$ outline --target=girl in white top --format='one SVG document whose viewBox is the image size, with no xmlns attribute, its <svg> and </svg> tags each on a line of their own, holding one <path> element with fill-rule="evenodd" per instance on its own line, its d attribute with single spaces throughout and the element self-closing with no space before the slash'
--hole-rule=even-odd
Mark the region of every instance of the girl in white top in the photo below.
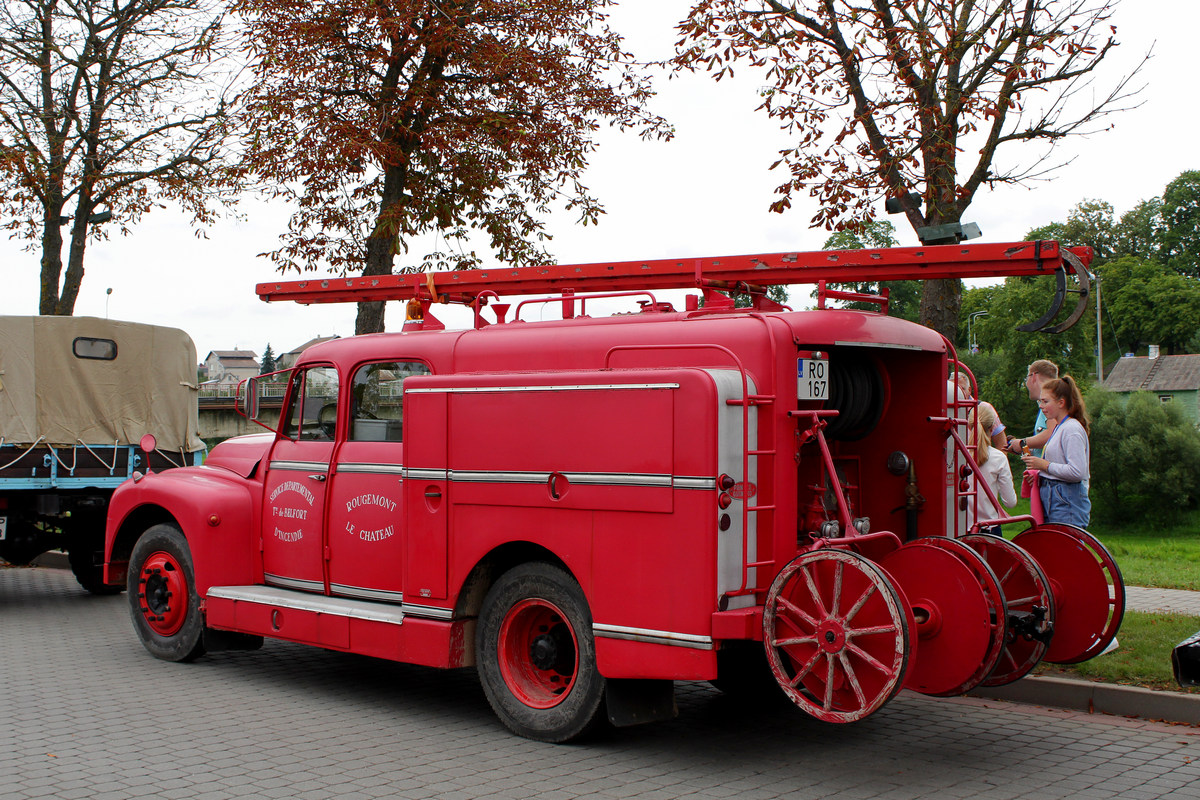
<svg viewBox="0 0 1200 800">
<path fill-rule="evenodd" d="M 990 446 L 988 442 L 990 438 L 986 432 L 992 431 L 998 423 L 995 412 L 989 404 L 980 403 L 978 409 L 978 418 L 976 434 L 976 458 L 987 484 L 1002 505 L 1009 508 L 1015 507 L 1017 501 L 1011 469 L 1007 455 L 1000 449 Z M 978 503 L 978 520 L 998 519 L 1005 514 L 993 506 L 986 493 L 977 487 Z M 1000 535 L 1000 526 L 983 528 L 981 532 Z"/>
</svg>

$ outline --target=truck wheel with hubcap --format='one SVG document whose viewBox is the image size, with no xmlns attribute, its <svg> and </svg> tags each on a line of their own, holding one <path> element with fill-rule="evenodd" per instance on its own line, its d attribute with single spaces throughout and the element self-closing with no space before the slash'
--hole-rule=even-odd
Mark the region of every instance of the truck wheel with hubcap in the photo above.
<svg viewBox="0 0 1200 800">
<path fill-rule="evenodd" d="M 204 654 L 203 633 L 204 629 L 199 597 L 196 591 L 192 559 L 186 538 L 176 526 L 169 524 L 157 524 L 143 533 L 132 551 L 127 585 L 133 624 L 143 644 L 149 652 L 160 659 L 179 662 L 191 661 Z"/>
<path fill-rule="evenodd" d="M 606 683 L 597 670 L 591 615 L 580 586 L 562 569 L 546 563 L 528 563 L 514 568 L 503 574 L 486 595 L 476 631 L 476 649 L 480 682 L 495 713 L 510 730 L 527 738 L 550 742 L 566 742 L 587 732 L 597 723 Z"/>
</svg>

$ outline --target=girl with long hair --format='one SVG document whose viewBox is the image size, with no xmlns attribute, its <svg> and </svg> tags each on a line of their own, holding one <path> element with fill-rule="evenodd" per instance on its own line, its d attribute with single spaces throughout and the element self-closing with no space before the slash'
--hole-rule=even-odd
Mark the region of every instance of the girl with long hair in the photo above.
<svg viewBox="0 0 1200 800">
<path fill-rule="evenodd" d="M 1030 454 L 1021 457 L 1027 468 L 1038 470 L 1038 487 L 1046 522 L 1068 524 L 1085 528 L 1090 520 L 1090 501 L 1088 497 L 1088 483 L 1090 476 L 1090 422 L 1078 385 L 1070 375 L 1046 381 L 1042 386 L 1038 404 L 1048 420 L 1055 425 L 1041 457 Z"/>
</svg>

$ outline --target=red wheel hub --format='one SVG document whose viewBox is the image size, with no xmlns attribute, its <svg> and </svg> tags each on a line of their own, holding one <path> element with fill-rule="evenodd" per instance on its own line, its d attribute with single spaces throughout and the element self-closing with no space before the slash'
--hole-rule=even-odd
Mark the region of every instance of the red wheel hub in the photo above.
<svg viewBox="0 0 1200 800">
<path fill-rule="evenodd" d="M 971 691 L 989 677 L 996 667 L 1003 653 L 1007 638 L 1007 611 L 1005 598 L 998 577 L 978 553 L 962 541 L 945 537 L 926 537 L 916 541 L 951 552 L 971 571 L 984 593 L 988 611 L 990 637 L 987 651 L 976 671 L 961 684 L 944 694 L 951 695 L 960 695 Z M 919 631 L 932 630 L 928 624 L 919 627 Z M 913 606 L 920 606 L 918 600 Z"/>
<path fill-rule="evenodd" d="M 152 630 L 163 636 L 171 636 L 181 629 L 186 619 L 188 607 L 189 589 L 185 574 L 174 556 L 164 551 L 156 551 L 146 559 L 139 577 L 139 598 L 141 611 Z"/>
<path fill-rule="evenodd" d="M 506 614 L 499 632 L 498 655 L 500 671 L 507 686 L 522 703 L 533 708 L 550 708 L 559 704 L 569 695 L 578 674 L 578 644 L 575 632 L 562 611 L 551 602 L 538 598 L 530 598 L 517 603 Z"/>
<path fill-rule="evenodd" d="M 973 680 L 981 680 L 980 668 L 989 656 L 993 636 L 988 603 L 983 589 L 973 573 L 956 554 L 918 540 L 904 545 L 881 560 L 880 564 L 902 590 L 914 613 L 920 644 L 904 685 L 923 694 L 941 695 L 960 693 L 960 688 Z"/>
</svg>

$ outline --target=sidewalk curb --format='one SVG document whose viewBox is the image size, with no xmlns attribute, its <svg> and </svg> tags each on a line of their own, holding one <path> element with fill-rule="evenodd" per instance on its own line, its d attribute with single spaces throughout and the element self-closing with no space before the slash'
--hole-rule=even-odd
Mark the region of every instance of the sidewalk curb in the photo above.
<svg viewBox="0 0 1200 800">
<path fill-rule="evenodd" d="M 1060 708 L 1135 717 L 1200 726 L 1200 695 L 1169 691 L 1160 691 L 1136 687 L 1049 676 L 1025 678 L 1007 686 L 990 688 L 980 688 L 970 692 L 970 696 Z"/>
</svg>

